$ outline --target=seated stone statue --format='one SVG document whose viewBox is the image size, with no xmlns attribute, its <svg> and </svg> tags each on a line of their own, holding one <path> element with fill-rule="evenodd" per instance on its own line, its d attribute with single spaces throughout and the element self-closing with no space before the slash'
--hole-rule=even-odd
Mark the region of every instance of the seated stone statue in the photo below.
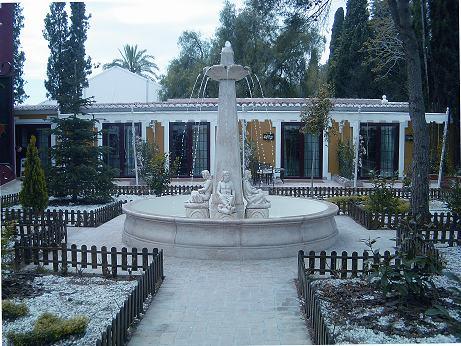
<svg viewBox="0 0 461 346">
<path fill-rule="evenodd" d="M 266 199 L 266 195 L 261 189 L 257 189 L 251 185 L 251 173 L 249 170 L 245 170 L 244 174 L 243 183 L 243 195 L 247 202 L 247 208 L 255 207 L 258 208 L 270 208 L 270 202 Z"/>
<path fill-rule="evenodd" d="M 213 186 L 210 172 L 208 170 L 204 170 L 201 172 L 202 176 L 205 180 L 205 182 L 203 188 L 199 189 L 196 191 L 192 191 L 191 196 L 191 198 L 186 202 L 189 203 L 193 203 L 197 204 L 204 203 L 208 203 L 209 199 L 210 199 L 213 188 L 212 189 Z"/>
<path fill-rule="evenodd" d="M 233 184 L 230 178 L 230 173 L 227 171 L 223 171 L 223 175 L 222 180 L 218 184 L 216 191 L 217 196 L 219 201 L 217 209 L 219 213 L 228 214 L 235 213 L 236 209 L 234 205 L 235 192 Z"/>
</svg>

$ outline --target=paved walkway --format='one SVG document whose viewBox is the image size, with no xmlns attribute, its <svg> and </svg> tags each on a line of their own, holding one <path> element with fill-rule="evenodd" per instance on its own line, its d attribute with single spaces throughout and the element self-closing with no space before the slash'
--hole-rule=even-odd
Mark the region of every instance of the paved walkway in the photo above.
<svg viewBox="0 0 461 346">
<path fill-rule="evenodd" d="M 180 259 L 165 256 L 165 271 L 166 278 L 152 304 L 135 330 L 130 342 L 131 346 L 152 345 L 237 345 L 262 344 L 266 345 L 285 344 L 312 344 L 301 312 L 294 281 L 296 277 L 297 261 L 295 257 L 286 259 L 251 261 L 217 261 Z M 336 220 L 340 234 L 336 243 L 330 250 L 360 251 L 366 248 L 360 240 L 370 237 L 378 239 L 376 246 L 382 250 L 390 249 L 394 243 L 390 239 L 396 235 L 390 230 L 368 231 L 347 216 L 336 216 Z M 122 232 L 125 216 L 122 215 L 96 228 L 69 228 L 68 239 L 69 244 L 123 247 Z"/>
</svg>

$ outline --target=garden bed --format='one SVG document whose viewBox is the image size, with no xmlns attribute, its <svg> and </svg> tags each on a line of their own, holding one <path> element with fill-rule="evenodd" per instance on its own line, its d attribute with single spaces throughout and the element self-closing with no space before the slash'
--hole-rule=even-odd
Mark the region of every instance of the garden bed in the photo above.
<svg viewBox="0 0 461 346">
<path fill-rule="evenodd" d="M 333 340 L 338 344 L 351 343 L 444 343 L 461 341 L 454 334 L 454 328 L 444 319 L 437 317 L 430 317 L 424 314 L 426 308 L 415 305 L 404 307 L 398 300 L 386 298 L 383 293 L 365 279 L 356 278 L 352 279 L 320 279 L 312 282 L 326 327 Z M 444 275 L 434 277 L 434 282 L 440 294 L 437 303 L 447 309 L 451 317 L 461 323 L 461 306 L 456 304 L 451 298 L 451 294 L 446 288 L 453 286 L 461 288 L 460 284 Z M 448 248 L 440 246 L 439 250 L 444 256 L 448 262 L 446 270 L 461 277 L 461 269 L 459 265 L 461 254 L 459 247 Z"/>
<path fill-rule="evenodd" d="M 32 273 L 27 274 L 22 273 L 15 279 L 9 278 L 14 285 L 1 299 L 10 299 L 16 303 L 25 303 L 29 311 L 27 315 L 12 321 L 3 321 L 2 326 L 3 332 L 2 345 L 7 343 L 6 336 L 9 331 L 22 332 L 27 332 L 31 331 L 35 322 L 39 316 L 46 312 L 51 313 L 66 319 L 81 315 L 88 317 L 89 322 L 85 333 L 78 337 L 72 337 L 58 343 L 60 345 L 68 345 L 76 343 L 83 345 L 95 344 L 101 334 L 111 322 L 125 300 L 137 284 L 137 280 L 109 279 L 86 275 L 77 275 L 61 276 Z M 27 283 L 27 291 L 20 288 L 21 282 Z"/>
</svg>

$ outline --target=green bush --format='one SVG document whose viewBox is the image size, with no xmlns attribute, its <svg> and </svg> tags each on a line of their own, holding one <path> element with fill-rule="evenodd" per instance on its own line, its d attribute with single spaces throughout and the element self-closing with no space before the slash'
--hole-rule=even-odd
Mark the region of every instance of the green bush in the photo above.
<svg viewBox="0 0 461 346">
<path fill-rule="evenodd" d="M 337 154 L 339 166 L 339 175 L 348 179 L 353 179 L 354 175 L 354 146 L 351 140 L 344 141 L 339 139 L 338 145 Z"/>
<path fill-rule="evenodd" d="M 410 210 L 410 203 L 409 201 L 397 198 L 394 197 L 392 201 L 388 203 L 387 208 L 385 209 L 378 208 L 378 210 L 377 211 L 375 207 L 370 204 L 366 202 L 364 205 L 365 210 L 371 212 L 385 212 L 404 213 L 408 213 Z"/>
<path fill-rule="evenodd" d="M 400 212 L 405 209 L 404 203 L 394 196 L 392 189 L 395 182 L 395 177 L 389 180 L 376 174 L 377 172 L 371 171 L 372 180 L 373 184 L 373 190 L 369 197 L 365 207 L 367 211 L 379 213 L 391 212 L 395 213 Z"/>
<path fill-rule="evenodd" d="M 368 200 L 368 196 L 363 196 L 353 195 L 351 196 L 337 196 L 328 198 L 327 201 L 331 202 L 332 203 L 345 203 L 352 202 L 356 203 L 369 201 Z"/>
<path fill-rule="evenodd" d="M 445 201 L 451 211 L 452 212 L 457 214 L 461 216 L 461 186 L 458 180 L 456 180 L 451 186 L 449 190 L 445 192 Z"/>
<path fill-rule="evenodd" d="M 36 321 L 32 332 L 23 333 L 9 332 L 8 337 L 13 345 L 32 345 L 46 345 L 61 340 L 70 336 L 84 333 L 87 327 L 89 321 L 86 316 L 78 316 L 66 320 L 50 313 L 44 313 Z"/>
<path fill-rule="evenodd" d="M 2 313 L 3 319 L 10 320 L 11 320 L 27 315 L 29 311 L 28 307 L 23 303 L 15 303 L 9 300 L 2 300 Z"/>
<path fill-rule="evenodd" d="M 24 178 L 21 190 L 19 194 L 19 199 L 22 206 L 26 208 L 30 208 L 35 212 L 42 212 L 48 205 L 48 195 L 44 171 L 41 166 L 39 155 L 36 146 L 36 140 L 35 136 L 31 136 L 27 150 L 27 154 L 25 164 Z"/>
</svg>

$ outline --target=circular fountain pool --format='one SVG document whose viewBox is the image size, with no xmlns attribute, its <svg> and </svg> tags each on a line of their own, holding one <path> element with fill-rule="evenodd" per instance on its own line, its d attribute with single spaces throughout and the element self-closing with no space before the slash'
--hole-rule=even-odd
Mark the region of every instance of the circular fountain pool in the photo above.
<svg viewBox="0 0 461 346">
<path fill-rule="evenodd" d="M 129 203 L 122 207 L 126 217 L 123 234 L 123 241 L 130 246 L 140 248 L 162 248 L 167 256 L 202 259 L 264 259 L 296 256 L 298 250 L 311 251 L 318 251 L 326 249 L 334 243 L 338 232 L 334 218 L 339 208 L 332 203 L 310 199 L 276 196 L 268 196 L 272 206 L 269 219 L 241 219 L 237 220 L 191 219 L 185 217 L 184 203 L 190 196 L 186 195 L 157 197 Z"/>
</svg>

